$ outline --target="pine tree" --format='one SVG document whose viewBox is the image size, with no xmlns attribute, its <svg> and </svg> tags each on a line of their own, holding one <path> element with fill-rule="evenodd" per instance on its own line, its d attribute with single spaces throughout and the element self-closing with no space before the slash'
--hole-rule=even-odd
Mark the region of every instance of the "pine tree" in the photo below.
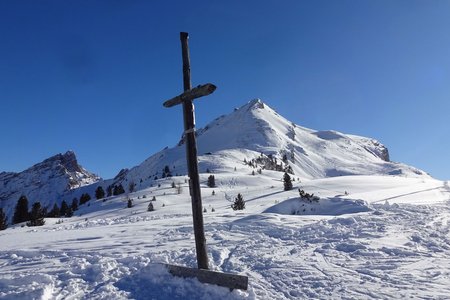
<svg viewBox="0 0 450 300">
<path fill-rule="evenodd" d="M 241 194 L 239 193 L 235 199 L 234 203 L 231 206 L 233 210 L 241 210 L 245 209 L 245 202 Z"/>
<path fill-rule="evenodd" d="M 128 199 L 127 203 L 127 207 L 129 208 L 133 207 L 133 204 L 132 199 Z"/>
<path fill-rule="evenodd" d="M 101 199 L 105 197 L 105 193 L 102 187 L 103 186 L 98 186 L 96 190 L 95 191 L 95 195 L 96 199 Z M 109 185 L 107 189 L 108 191 L 108 193 L 112 192 L 110 191 L 111 187 Z"/>
<path fill-rule="evenodd" d="M 65 200 L 64 199 L 61 203 L 60 214 L 60 216 L 65 216 L 69 208 Z"/>
<path fill-rule="evenodd" d="M 5 230 L 8 226 L 7 219 L 5 213 L 3 212 L 3 208 L 0 208 L 0 231 L 3 230 Z"/>
<path fill-rule="evenodd" d="M 78 210 L 78 202 L 77 198 L 73 198 L 71 206 L 71 208 L 73 212 Z"/>
<path fill-rule="evenodd" d="M 41 226 L 45 224 L 45 222 L 44 218 L 46 214 L 45 209 L 42 208 L 40 202 L 35 202 L 32 206 L 32 207 L 30 215 L 30 221 L 25 224 L 28 226 Z"/>
<path fill-rule="evenodd" d="M 284 177 L 283 175 L 284 189 L 286 191 L 291 190 L 293 186 L 292 183 L 291 178 L 288 173 L 285 172 Z"/>
<path fill-rule="evenodd" d="M 80 205 L 82 205 L 91 200 L 91 198 L 89 194 L 87 193 L 85 193 L 81 195 L 80 198 Z"/>
<path fill-rule="evenodd" d="M 68 207 L 66 212 L 65 215 L 65 216 L 69 218 L 73 216 L 73 212 L 74 212 L 72 208 L 73 207 Z"/>
<path fill-rule="evenodd" d="M 122 185 L 123 184 L 118 184 L 120 185 L 115 185 L 113 191 L 113 195 L 116 195 L 114 196 L 119 195 L 125 193 L 125 191 Z"/>
<path fill-rule="evenodd" d="M 153 202 L 149 202 L 148 206 L 147 211 L 154 211 L 154 207 L 152 203 Z"/>
<path fill-rule="evenodd" d="M 60 209 L 57 204 L 58 203 L 55 203 L 52 209 L 47 215 L 47 217 L 54 218 L 60 217 Z"/>
<path fill-rule="evenodd" d="M 28 205 L 28 200 L 26 196 L 22 195 L 19 199 L 16 205 L 15 210 L 13 217 L 13 224 L 21 223 L 22 222 L 27 221 L 31 218 L 29 218 Z"/>
<path fill-rule="evenodd" d="M 210 175 L 208 178 L 207 185 L 208 187 L 213 188 L 216 186 L 215 183 L 215 179 L 214 175 Z"/>
</svg>

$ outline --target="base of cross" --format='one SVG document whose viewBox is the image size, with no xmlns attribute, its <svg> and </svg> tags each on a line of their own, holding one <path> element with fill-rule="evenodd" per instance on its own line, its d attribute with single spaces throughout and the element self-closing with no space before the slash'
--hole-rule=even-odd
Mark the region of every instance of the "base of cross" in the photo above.
<svg viewBox="0 0 450 300">
<path fill-rule="evenodd" d="M 236 289 L 247 290 L 248 286 L 248 277 L 246 276 L 239 275 L 227 273 L 223 273 L 204 269 L 200 269 L 190 268 L 175 265 L 165 264 L 166 267 L 171 274 L 178 277 L 189 278 L 197 278 L 200 282 L 205 283 L 212 284 L 220 286 L 229 288 L 231 290 Z"/>
</svg>

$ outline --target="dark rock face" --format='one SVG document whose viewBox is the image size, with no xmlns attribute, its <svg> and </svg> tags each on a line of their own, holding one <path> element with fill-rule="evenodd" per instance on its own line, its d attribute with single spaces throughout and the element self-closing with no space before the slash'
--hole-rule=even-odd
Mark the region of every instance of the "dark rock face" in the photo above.
<svg viewBox="0 0 450 300">
<path fill-rule="evenodd" d="M 26 195 L 31 204 L 39 200 L 41 203 L 52 202 L 68 191 L 79 187 L 97 182 L 100 178 L 86 170 L 78 164 L 76 156 L 73 151 L 67 151 L 66 153 L 53 156 L 19 173 L 9 172 L 4 172 L 0 173 L 0 207 L 5 207 L 4 211 L 8 212 L 14 206 L 21 195 Z"/>
</svg>

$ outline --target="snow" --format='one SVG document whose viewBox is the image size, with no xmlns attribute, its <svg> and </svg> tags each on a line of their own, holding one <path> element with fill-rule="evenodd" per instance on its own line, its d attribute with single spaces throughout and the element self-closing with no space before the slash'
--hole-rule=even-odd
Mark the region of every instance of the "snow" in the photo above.
<svg viewBox="0 0 450 300">
<path fill-rule="evenodd" d="M 299 126 L 285 119 L 259 100 L 254 100 L 228 115 L 220 117 L 198 132 L 199 164 L 209 265 L 212 270 L 249 276 L 249 290 L 241 291 L 201 283 L 196 279 L 185 279 L 171 276 L 163 265 L 169 263 L 196 268 L 196 260 L 191 208 L 183 145 L 165 149 L 153 155 L 141 164 L 124 172 L 118 177 L 75 189 L 64 195 L 65 200 L 85 192 L 92 194 L 97 186 L 122 183 L 126 189 L 131 182 L 137 183 L 135 192 L 98 200 L 93 199 L 79 208 L 72 218 L 48 219 L 42 227 L 26 227 L 16 223 L 0 233 L 0 299 L 370 299 L 412 298 L 431 299 L 449 299 L 450 292 L 450 183 L 433 179 L 428 174 L 413 167 L 388 161 L 387 149 L 376 140 L 332 131 L 317 131 Z M 289 156 L 288 161 L 294 172 L 293 190 L 283 191 L 282 172 L 247 165 L 243 162 L 271 155 L 281 162 L 284 153 Z M 244 211 L 233 211 L 230 206 L 239 192 L 247 203 Z M 318 201 L 305 201 L 300 198 L 298 188 L 318 196 Z M 161 178 L 162 170 L 167 164 L 174 177 Z M 207 179 L 213 173 L 217 187 L 207 188 Z M 147 212 L 148 203 L 154 197 L 154 211 Z M 127 209 L 127 198 L 132 199 L 134 206 Z M 181 193 L 171 187 L 173 183 L 181 186 Z"/>
<path fill-rule="evenodd" d="M 206 236 L 211 270 L 236 273 L 249 276 L 249 291 L 238 291 L 200 283 L 195 279 L 184 279 L 171 276 L 161 264 L 168 263 L 196 267 L 196 262 L 188 190 L 183 177 L 160 179 L 161 188 L 156 186 L 130 194 L 136 206 L 126 209 L 126 196 L 88 202 L 90 206 L 82 205 L 76 216 L 58 224 L 57 219 L 47 219 L 46 225 L 39 227 L 22 227 L 15 225 L 0 233 L 0 263 L 2 270 L 0 277 L 0 297 L 6 299 L 240 299 L 367 298 L 448 298 L 450 294 L 448 283 L 450 274 L 450 191 L 448 183 L 432 179 L 409 178 L 389 176 L 348 176 L 311 180 L 302 182 L 294 181 L 294 190 L 284 191 L 278 171 L 254 176 L 237 172 L 215 174 L 217 187 L 212 189 L 202 185 Z M 301 188 L 320 197 L 312 213 L 291 215 L 291 208 L 302 204 L 296 188 Z M 246 201 L 246 209 L 242 211 L 231 211 L 230 202 L 240 192 Z M 146 207 L 152 196 L 156 196 L 155 212 L 147 212 Z M 172 181 L 181 182 L 183 190 L 180 195 L 170 186 Z M 201 174 L 201 182 L 205 183 L 209 174 Z"/>
</svg>

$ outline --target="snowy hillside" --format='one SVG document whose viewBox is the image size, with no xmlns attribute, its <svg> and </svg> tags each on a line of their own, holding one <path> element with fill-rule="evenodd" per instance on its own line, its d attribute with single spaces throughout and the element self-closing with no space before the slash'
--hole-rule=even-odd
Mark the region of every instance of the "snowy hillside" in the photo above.
<svg viewBox="0 0 450 300">
<path fill-rule="evenodd" d="M 274 169 L 277 164 L 283 170 L 290 165 L 293 174 L 303 179 L 311 179 L 349 175 L 393 175 L 411 177 L 430 177 L 425 172 L 410 166 L 389 161 L 388 149 L 379 142 L 373 139 L 352 135 L 348 135 L 334 131 L 317 131 L 297 125 L 285 119 L 260 100 L 256 99 L 251 101 L 227 115 L 222 116 L 216 119 L 203 128 L 197 130 L 197 139 L 199 158 L 199 167 L 202 172 L 232 171 L 235 167 L 242 171 L 250 173 L 259 169 Z M 138 184 L 138 188 L 150 187 L 155 178 L 161 178 L 164 166 L 169 166 L 172 175 L 179 175 L 186 174 L 185 149 L 183 139 L 174 147 L 165 149 L 155 154 L 138 166 L 133 168 L 122 176 L 122 181 L 131 181 Z M 243 165 L 244 158 L 249 164 Z"/>
<path fill-rule="evenodd" d="M 32 202 L 41 201 L 43 205 L 52 204 L 69 191 L 97 182 L 100 178 L 86 170 L 78 164 L 74 151 L 68 151 L 64 154 L 58 154 L 39 163 L 20 173 L 6 172 L 0 173 L 0 205 L 6 214 L 11 216 L 18 199 L 22 194 L 28 197 Z"/>
<path fill-rule="evenodd" d="M 134 202 L 133 208 L 126 208 L 126 196 L 113 197 L 106 200 L 90 201 L 90 206 L 82 205 L 73 218 L 53 219 L 47 218 L 44 227 L 27 227 L 13 226 L 0 232 L 0 298 L 7 299 L 378 299 L 448 299 L 450 295 L 450 188 L 448 183 L 432 179 L 385 176 L 344 176 L 294 182 L 294 190 L 284 192 L 279 172 L 269 171 L 254 176 L 238 171 L 215 173 L 217 188 L 202 186 L 205 226 L 210 268 L 214 270 L 241 274 L 249 277 L 249 291 L 238 291 L 200 283 L 196 280 L 172 277 L 161 264 L 168 263 L 196 267 L 190 200 L 185 177 L 158 179 L 155 186 L 128 195 Z M 246 201 L 246 210 L 232 211 L 230 205 L 237 193 L 241 193 Z M 300 199 L 297 187 L 321 197 L 316 203 Z M 171 187 L 172 180 L 182 186 L 181 193 Z M 152 197 L 155 211 L 146 211 Z M 201 174 L 201 181 L 205 182 L 209 174 Z"/>
</svg>

